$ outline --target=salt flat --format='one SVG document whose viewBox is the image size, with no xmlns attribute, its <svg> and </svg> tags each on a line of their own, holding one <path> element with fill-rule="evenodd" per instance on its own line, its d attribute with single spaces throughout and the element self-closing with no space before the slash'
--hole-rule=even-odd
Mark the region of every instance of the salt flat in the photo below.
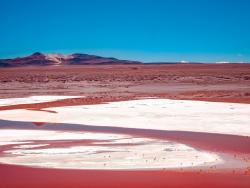
<svg viewBox="0 0 250 188">
<path fill-rule="evenodd" d="M 51 102 L 53 101 L 65 99 L 78 98 L 78 96 L 57 96 L 45 95 L 43 96 L 33 96 L 22 98 L 10 98 L 0 99 L 0 106 L 6 106 L 10 105 L 25 104 L 38 103 L 47 102 Z"/>
<path fill-rule="evenodd" d="M 250 104 L 245 104 L 214 102 L 180 100 L 159 99 L 139 99 L 141 100 L 136 100 L 117 102 L 113 102 L 105 104 L 90 105 L 70 106 L 47 108 L 45 109 L 57 112 L 58 113 L 51 113 L 43 111 L 36 111 L 21 109 L 0 111 L 0 119 L 6 120 L 21 121 L 42 122 L 69 123 L 102 126 L 133 128 L 145 129 L 164 130 L 185 131 L 228 134 L 246 136 L 250 136 L 250 128 L 249 124 L 250 120 Z"/>
<path fill-rule="evenodd" d="M 32 130 L 18 130 L 6 129 L 4 130 L 0 130 L 0 145 L 10 146 L 10 148 L 5 150 L 0 156 L 0 163 L 9 164 L 13 164 L 37 167 L 40 167 L 70 169 L 144 169 L 171 168 L 205 166 L 218 164 L 224 161 L 217 155 L 213 153 L 203 151 L 199 151 L 189 146 L 164 140 L 135 137 L 129 135 L 102 133 L 75 132 Z M 54 143 L 76 140 L 78 144 L 80 140 L 83 144 L 82 145 L 77 145 L 73 142 L 71 146 L 53 146 Z M 87 139 L 95 140 L 90 145 L 83 142 Z M 47 144 L 41 144 L 41 142 L 48 140 Z M 13 144 L 12 148 L 10 144 Z"/>
</svg>

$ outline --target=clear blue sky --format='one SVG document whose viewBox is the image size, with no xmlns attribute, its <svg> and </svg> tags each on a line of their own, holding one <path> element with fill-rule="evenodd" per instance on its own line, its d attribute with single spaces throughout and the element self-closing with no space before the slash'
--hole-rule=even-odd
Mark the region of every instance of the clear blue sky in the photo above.
<svg viewBox="0 0 250 188">
<path fill-rule="evenodd" d="M 218 61 L 250 61 L 250 0 L 0 0 L 0 58 L 4 58 L 27 55 L 36 51 L 47 53 L 67 53 L 76 52 L 89 53 L 107 56 L 112 56 L 120 58 L 140 60 L 148 62 L 153 61 L 201 61 L 205 62 Z"/>
</svg>

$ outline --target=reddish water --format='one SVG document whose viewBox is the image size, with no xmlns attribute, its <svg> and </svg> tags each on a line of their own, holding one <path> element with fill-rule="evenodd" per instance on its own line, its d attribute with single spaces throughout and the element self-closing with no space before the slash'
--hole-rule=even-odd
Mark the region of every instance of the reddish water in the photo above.
<svg viewBox="0 0 250 188">
<path fill-rule="evenodd" d="M 250 176 L 247 175 L 227 173 L 211 173 L 189 172 L 165 171 L 109 171 L 69 170 L 47 169 L 39 169 L 9 165 L 0 165 L 0 177 L 1 187 L 6 188 L 72 188 L 80 188 L 78 187 L 96 188 L 105 187 L 110 188 L 125 187 L 148 188 L 164 188 L 168 187 L 175 188 L 241 188 L 249 188 L 250 182 Z"/>
<path fill-rule="evenodd" d="M 38 126 L 42 126 L 46 123 L 44 122 L 33 122 L 34 125 Z"/>
</svg>

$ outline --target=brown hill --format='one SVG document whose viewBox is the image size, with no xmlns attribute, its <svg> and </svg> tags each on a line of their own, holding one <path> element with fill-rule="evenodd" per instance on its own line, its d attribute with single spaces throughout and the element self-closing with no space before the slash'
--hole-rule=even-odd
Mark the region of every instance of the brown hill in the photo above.
<svg viewBox="0 0 250 188">
<path fill-rule="evenodd" d="M 29 66 L 45 66 L 52 65 L 56 66 L 63 65 L 94 65 L 113 64 L 140 64 L 141 62 L 136 61 L 122 60 L 114 58 L 108 57 L 103 57 L 94 55 L 84 54 L 77 53 L 69 55 L 55 54 L 44 54 L 37 52 L 29 56 L 24 57 L 20 57 L 12 59 L 0 59 L 0 67 L 8 67 Z"/>
</svg>

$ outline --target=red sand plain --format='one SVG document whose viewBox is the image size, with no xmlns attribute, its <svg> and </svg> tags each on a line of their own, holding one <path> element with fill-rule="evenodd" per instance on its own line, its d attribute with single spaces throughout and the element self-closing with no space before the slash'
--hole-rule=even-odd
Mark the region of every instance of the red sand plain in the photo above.
<svg viewBox="0 0 250 188">
<path fill-rule="evenodd" d="M 0 98 L 14 97 L 18 97 L 34 95 L 68 95 L 85 96 L 93 101 L 97 100 L 106 101 L 138 97 L 159 97 L 175 99 L 182 99 L 214 101 L 246 103 L 250 103 L 250 64 L 176 64 L 172 65 L 118 65 L 80 66 L 36 67 L 4 68 L 0 69 Z"/>
<path fill-rule="evenodd" d="M 14 105 L 6 107 L 0 107 L 0 110 L 19 109 L 42 110 L 47 107 L 89 104 L 135 99 L 139 97 L 156 97 L 178 99 L 230 102 L 243 103 L 250 104 L 250 65 L 238 64 L 230 64 L 226 65 L 164 65 L 96 66 L 47 67 L 37 68 L 38 67 L 0 69 L 0 95 L 2 98 L 13 97 L 20 97 L 32 95 L 85 95 L 86 99 L 68 99 L 52 102 L 36 104 Z M 248 166 L 243 170 L 223 168 L 208 170 L 187 169 L 183 171 L 179 169 L 175 170 L 135 170 L 131 171 L 125 170 L 108 171 L 100 170 L 68 170 L 24 167 L 15 165 L 0 164 L 0 180 L 2 188 L 31 187 L 43 188 L 80 187 L 137 187 L 150 188 L 164 187 L 180 188 L 178 187 L 193 188 L 197 187 L 212 188 L 241 188 L 250 187 L 250 170 Z M 250 147 L 250 137 L 202 133 L 172 132 L 158 132 L 111 128 L 107 130 L 96 130 L 102 132 L 122 132 L 128 134 L 135 134 L 172 140 L 187 144 L 200 149 L 219 152 L 224 152 L 233 156 L 247 155 L 249 157 L 242 159 L 249 163 Z M 37 129 L 45 127 L 42 122 L 37 122 Z"/>
</svg>

